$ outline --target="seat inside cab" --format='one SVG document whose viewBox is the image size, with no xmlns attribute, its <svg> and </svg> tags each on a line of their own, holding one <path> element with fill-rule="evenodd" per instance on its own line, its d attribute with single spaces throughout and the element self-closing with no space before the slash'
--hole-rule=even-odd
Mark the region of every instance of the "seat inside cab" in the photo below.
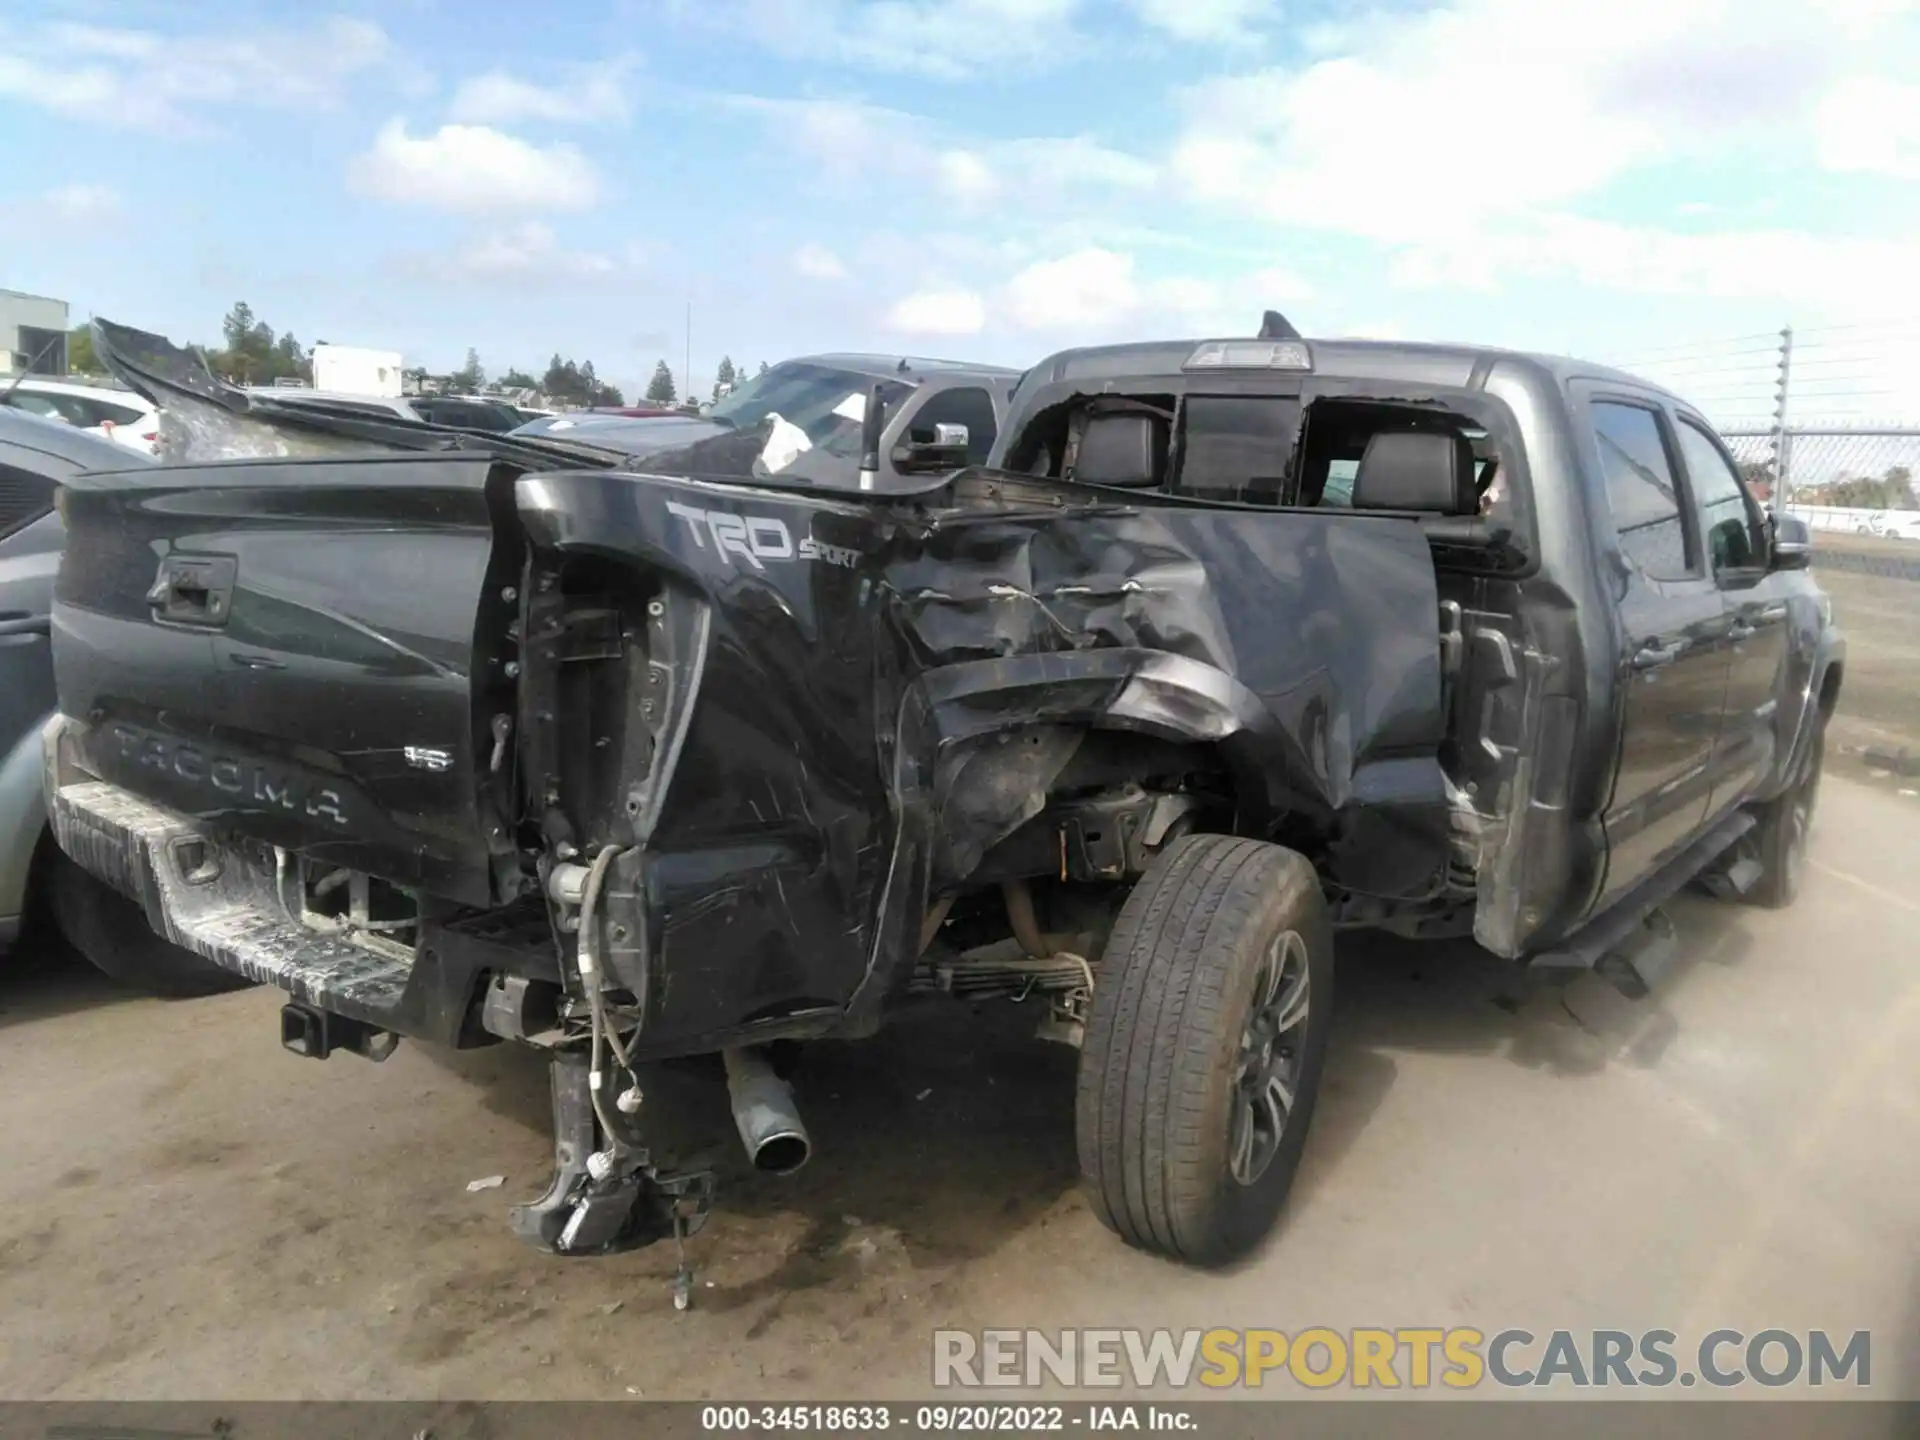
<svg viewBox="0 0 1920 1440">
<path fill-rule="evenodd" d="M 1486 433 L 1465 417 L 1438 408 L 1324 397 L 1304 405 L 1295 397 L 1190 395 L 1148 399 L 1103 397 L 1085 402 L 1063 418 L 1052 444 L 1042 437 L 1019 469 L 1083 484 L 1141 490 L 1241 504 L 1396 511 L 1461 522 L 1500 516 L 1504 500 L 1498 458 Z"/>
</svg>

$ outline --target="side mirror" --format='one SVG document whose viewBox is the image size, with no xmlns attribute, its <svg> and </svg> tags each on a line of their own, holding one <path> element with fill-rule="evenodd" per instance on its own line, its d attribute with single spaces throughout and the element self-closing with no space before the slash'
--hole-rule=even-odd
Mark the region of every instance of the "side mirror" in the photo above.
<svg viewBox="0 0 1920 1440">
<path fill-rule="evenodd" d="M 928 430 L 910 430 L 907 441 L 894 447 L 892 457 L 895 468 L 903 473 L 926 473 L 960 469 L 968 464 L 969 431 L 967 425 L 955 423 L 937 423 Z"/>
<path fill-rule="evenodd" d="M 1776 514 L 1774 518 L 1770 568 L 1777 571 L 1807 569 L 1811 566 L 1813 555 L 1813 541 L 1811 529 L 1803 520 L 1793 516 Z"/>
</svg>

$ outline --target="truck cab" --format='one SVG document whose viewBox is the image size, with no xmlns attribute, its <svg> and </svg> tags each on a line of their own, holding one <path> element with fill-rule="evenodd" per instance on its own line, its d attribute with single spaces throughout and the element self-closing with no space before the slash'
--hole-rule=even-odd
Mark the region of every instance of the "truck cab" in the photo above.
<svg viewBox="0 0 1920 1440">
<path fill-rule="evenodd" d="M 1064 351 L 1026 374 L 997 466 L 1150 496 L 1253 508 L 1412 516 L 1430 545 L 1449 691 L 1444 762 L 1456 818 L 1476 830 L 1474 936 L 1509 959 L 1556 953 L 1617 905 L 1630 914 L 1724 832 L 1791 783 L 1841 684 L 1845 647 L 1811 575 L 1805 527 L 1763 511 L 1709 421 L 1680 397 L 1616 370 L 1558 357 L 1433 344 L 1285 340 L 1177 342 Z M 1373 907 L 1354 895 L 1356 919 Z"/>
</svg>

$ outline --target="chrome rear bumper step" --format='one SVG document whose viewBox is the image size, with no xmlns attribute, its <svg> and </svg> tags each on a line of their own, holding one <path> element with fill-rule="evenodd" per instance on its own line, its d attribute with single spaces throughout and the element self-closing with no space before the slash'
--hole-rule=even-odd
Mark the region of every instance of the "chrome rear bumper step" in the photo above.
<svg viewBox="0 0 1920 1440">
<path fill-rule="evenodd" d="M 412 968 L 410 962 L 302 924 L 289 915 L 277 897 L 274 871 L 221 844 L 189 819 L 153 805 L 119 787 L 95 780 L 61 784 L 51 793 L 50 818 L 59 847 L 84 868 L 142 905 L 156 933 L 232 972 L 277 987 L 304 1004 L 379 1026 L 389 1023 L 402 1006 Z"/>
</svg>

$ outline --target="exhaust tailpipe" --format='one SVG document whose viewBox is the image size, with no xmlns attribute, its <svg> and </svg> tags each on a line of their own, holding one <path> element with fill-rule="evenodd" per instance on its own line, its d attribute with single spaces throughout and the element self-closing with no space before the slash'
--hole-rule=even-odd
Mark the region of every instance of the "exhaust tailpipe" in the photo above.
<svg viewBox="0 0 1920 1440">
<path fill-rule="evenodd" d="M 757 1169 L 772 1174 L 791 1174 L 803 1166 L 810 1156 L 811 1144 L 788 1084 L 774 1073 L 763 1051 L 756 1048 L 732 1048 L 723 1053 L 734 1119 L 749 1157 Z"/>
</svg>

